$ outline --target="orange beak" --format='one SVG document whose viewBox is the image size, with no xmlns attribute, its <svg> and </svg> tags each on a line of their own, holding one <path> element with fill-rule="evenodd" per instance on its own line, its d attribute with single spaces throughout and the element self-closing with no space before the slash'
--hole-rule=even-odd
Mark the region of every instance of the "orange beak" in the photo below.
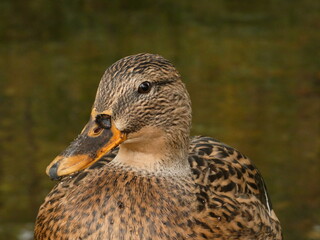
<svg viewBox="0 0 320 240">
<path fill-rule="evenodd" d="M 90 120 L 81 133 L 70 145 L 70 146 L 54 159 L 47 168 L 46 171 L 47 175 L 52 179 L 58 179 L 62 176 L 68 175 L 86 168 L 96 162 L 104 155 L 124 141 L 126 140 L 126 135 L 118 130 L 113 123 L 110 116 L 106 114 L 103 114 L 105 118 L 104 121 L 108 123 L 103 125 L 102 127 L 97 125 L 96 120 Z"/>
</svg>

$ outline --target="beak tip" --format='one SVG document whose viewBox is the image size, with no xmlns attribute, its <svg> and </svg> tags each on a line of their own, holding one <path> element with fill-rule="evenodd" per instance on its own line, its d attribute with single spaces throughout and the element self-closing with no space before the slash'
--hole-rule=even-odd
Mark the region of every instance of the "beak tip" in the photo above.
<svg viewBox="0 0 320 240">
<path fill-rule="evenodd" d="M 58 176 L 58 166 L 59 166 L 58 162 L 56 163 L 54 163 L 50 168 L 48 171 L 48 173 L 49 177 L 53 180 L 59 180 L 60 178 L 60 176 Z"/>
</svg>

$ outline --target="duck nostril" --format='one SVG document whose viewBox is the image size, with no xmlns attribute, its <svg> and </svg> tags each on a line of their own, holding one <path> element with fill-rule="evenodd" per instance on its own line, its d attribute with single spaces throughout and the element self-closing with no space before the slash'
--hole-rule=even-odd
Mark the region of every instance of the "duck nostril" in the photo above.
<svg viewBox="0 0 320 240">
<path fill-rule="evenodd" d="M 97 127 L 93 129 L 93 133 L 95 134 L 99 134 L 102 130 L 102 128 L 101 127 Z"/>
</svg>

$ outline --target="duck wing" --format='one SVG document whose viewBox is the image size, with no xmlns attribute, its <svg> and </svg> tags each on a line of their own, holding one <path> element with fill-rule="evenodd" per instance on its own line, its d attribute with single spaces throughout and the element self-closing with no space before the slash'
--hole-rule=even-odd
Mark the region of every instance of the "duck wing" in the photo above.
<svg viewBox="0 0 320 240">
<path fill-rule="evenodd" d="M 279 221 L 274 212 L 272 206 L 264 181 L 259 171 L 247 157 L 235 149 L 210 137 L 203 137 L 199 136 L 191 139 L 189 151 L 189 162 L 191 167 L 193 178 L 198 190 L 197 196 L 198 204 L 198 219 L 202 224 L 208 237 L 219 237 L 219 239 L 282 239 L 281 234 L 281 230 Z"/>
</svg>

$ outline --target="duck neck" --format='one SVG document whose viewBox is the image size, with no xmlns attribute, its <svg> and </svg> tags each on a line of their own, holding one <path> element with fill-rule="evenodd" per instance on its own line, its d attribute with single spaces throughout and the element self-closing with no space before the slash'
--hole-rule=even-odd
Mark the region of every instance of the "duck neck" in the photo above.
<svg viewBox="0 0 320 240">
<path fill-rule="evenodd" d="M 126 141 L 120 145 L 119 151 L 116 157 L 112 162 L 128 166 L 139 171 L 143 171 L 157 173 L 180 174 L 184 172 L 187 173 L 190 169 L 188 162 L 188 147 L 189 139 L 187 139 L 181 144 L 181 140 L 173 139 L 164 131 L 149 128 L 145 128 L 138 132 L 130 135 Z"/>
</svg>

